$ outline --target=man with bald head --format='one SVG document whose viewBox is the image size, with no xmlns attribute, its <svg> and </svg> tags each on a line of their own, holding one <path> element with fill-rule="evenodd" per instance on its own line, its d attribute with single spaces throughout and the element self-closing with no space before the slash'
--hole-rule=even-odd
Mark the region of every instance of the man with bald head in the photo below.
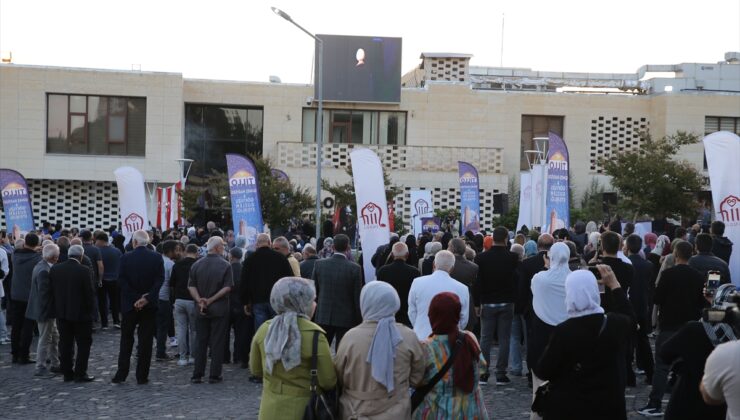
<svg viewBox="0 0 740 420">
<path fill-rule="evenodd" d="M 377 272 L 377 279 L 391 284 L 398 293 L 401 303 L 400 310 L 395 314 L 396 321 L 412 328 L 411 322 L 408 316 L 408 296 L 413 280 L 421 275 L 418 269 L 406 263 L 409 253 L 407 245 L 402 242 L 398 242 L 393 245 L 391 253 L 393 260 L 391 264 L 380 267 Z"/>
<path fill-rule="evenodd" d="M 263 233 L 257 235 L 254 252 L 245 259 L 242 266 L 240 288 L 240 296 L 246 315 L 254 315 L 255 330 L 262 324 L 276 315 L 270 304 L 270 294 L 273 286 L 280 278 L 294 276 L 293 271 L 286 257 L 271 248 L 272 243 L 269 235 Z"/>
<path fill-rule="evenodd" d="M 444 250 L 436 253 L 433 265 L 433 271 L 431 275 L 419 277 L 414 280 L 410 289 L 408 299 L 408 315 L 418 339 L 423 342 L 431 335 L 432 331 L 428 315 L 430 302 L 437 294 L 444 292 L 455 293 L 459 298 L 462 306 L 458 325 L 461 330 L 467 325 L 469 314 L 469 292 L 467 286 L 451 277 L 449 273 L 453 270 L 455 263 L 455 257 L 451 252 Z"/>
</svg>

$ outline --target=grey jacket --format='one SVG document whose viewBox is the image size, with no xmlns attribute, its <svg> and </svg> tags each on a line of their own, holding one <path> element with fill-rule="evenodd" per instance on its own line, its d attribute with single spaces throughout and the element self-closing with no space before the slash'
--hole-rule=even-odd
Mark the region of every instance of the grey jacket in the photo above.
<svg viewBox="0 0 740 420">
<path fill-rule="evenodd" d="M 360 292 L 362 287 L 362 270 L 359 265 L 349 260 L 341 253 L 335 253 L 332 257 L 321 259 L 315 262 L 312 278 L 314 281 L 317 294 L 317 307 L 314 321 L 320 325 L 347 328 L 351 328 L 357 325 L 362 321 L 359 303 Z"/>
<path fill-rule="evenodd" d="M 701 273 L 706 278 L 708 271 L 719 271 L 721 275 L 720 283 L 723 284 L 731 283 L 732 280 L 728 264 L 723 260 L 711 253 L 700 253 L 691 257 L 688 262 L 688 265 Z"/>
<path fill-rule="evenodd" d="M 41 322 L 55 318 L 53 306 L 54 305 L 51 290 L 49 276 L 49 271 L 51 266 L 43 259 L 37 263 L 32 272 L 31 288 L 25 317 L 36 321 Z"/>
<path fill-rule="evenodd" d="M 452 271 L 450 273 L 450 277 L 466 285 L 470 291 L 477 277 L 479 268 L 478 265 L 468 260 L 464 256 L 455 255 L 455 264 Z M 469 314 L 468 323 L 466 327 L 466 330 L 472 331 L 478 321 L 474 311 L 474 305 L 470 304 L 469 307 Z M 470 302 L 472 302 L 472 293 L 470 296 Z"/>
<path fill-rule="evenodd" d="M 11 299 L 17 301 L 28 302 L 31 286 L 31 281 L 33 269 L 42 258 L 40 253 L 26 248 L 17 250 L 13 253 L 12 260 L 13 265 L 12 272 Z"/>
</svg>

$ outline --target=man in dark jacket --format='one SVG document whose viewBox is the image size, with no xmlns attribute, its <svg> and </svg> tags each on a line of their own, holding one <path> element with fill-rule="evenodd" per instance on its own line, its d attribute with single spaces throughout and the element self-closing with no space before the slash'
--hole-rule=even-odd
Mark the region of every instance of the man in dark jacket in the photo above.
<svg viewBox="0 0 740 420">
<path fill-rule="evenodd" d="M 234 330 L 233 359 L 233 363 L 240 363 L 243 368 L 247 367 L 251 341 L 253 334 L 253 320 L 244 313 L 243 306 L 240 299 L 240 290 L 243 250 L 235 247 L 229 250 L 229 260 L 232 271 L 232 276 L 234 284 L 229 294 L 229 300 L 230 310 L 228 318 L 228 324 L 224 349 L 224 359 L 225 363 L 230 363 L 231 359 L 231 353 L 229 348 L 230 336 L 230 330 Z M 247 334 L 251 329 L 252 335 Z"/>
<path fill-rule="evenodd" d="M 317 305 L 315 320 L 326 332 L 327 339 L 330 344 L 335 336 L 337 348 L 345 332 L 362 322 L 359 303 L 360 291 L 362 287 L 362 269 L 358 264 L 348 260 L 344 253 L 349 249 L 349 238 L 343 234 L 335 235 L 334 242 L 335 252 L 333 256 L 316 262 L 312 277 L 314 281 L 317 295 Z"/>
<path fill-rule="evenodd" d="M 146 231 L 141 230 L 134 233 L 131 241 L 133 250 L 125 254 L 121 257 L 119 269 L 119 285 L 120 289 L 122 318 L 121 327 L 121 337 L 118 362 L 118 369 L 112 380 L 113 383 L 123 383 L 127 378 L 130 367 L 130 360 L 134 342 L 134 331 L 138 329 L 136 378 L 138 384 L 147 384 L 152 354 L 152 344 L 156 328 L 156 318 L 159 290 L 164 280 L 164 262 L 160 255 L 148 249 L 149 237 Z"/>
<path fill-rule="evenodd" d="M 477 277 L 478 271 L 478 266 L 465 258 L 465 254 L 467 247 L 465 241 L 460 238 L 453 238 L 448 245 L 448 249 L 455 257 L 455 264 L 450 274 L 451 277 L 467 286 L 470 291 Z M 473 305 L 469 305 L 469 313 L 468 324 L 466 330 L 472 331 L 477 324 Z M 472 293 L 470 301 L 472 302 Z"/>
<path fill-rule="evenodd" d="M 54 304 L 49 277 L 49 269 L 57 262 L 59 255 L 59 248 L 54 244 L 48 244 L 43 249 L 42 253 L 43 259 L 34 268 L 32 276 L 32 282 L 27 311 L 26 318 L 33 320 L 37 323 L 39 334 L 37 346 L 37 359 L 35 376 L 45 376 L 50 373 L 60 373 L 59 346 L 59 335 L 55 318 Z M 50 369 L 46 365 L 46 360 L 50 360 Z"/>
<path fill-rule="evenodd" d="M 33 269 L 42 259 L 41 253 L 36 250 L 41 241 L 35 233 L 28 233 L 25 237 L 23 248 L 16 250 L 12 256 L 12 281 L 10 297 L 11 301 L 12 322 L 11 341 L 12 363 L 31 364 L 36 362 L 30 359 L 30 348 L 35 324 L 33 320 L 26 318 L 26 314 L 31 287 Z"/>
<path fill-rule="evenodd" d="M 689 259 L 688 265 L 701 273 L 706 277 L 709 271 L 718 271 L 720 274 L 720 284 L 726 284 L 731 282 L 731 275 L 728 263 L 714 255 L 711 251 L 713 243 L 712 237 L 708 234 L 702 233 L 695 238 L 695 246 L 697 253 Z"/>
<path fill-rule="evenodd" d="M 474 261 L 479 267 L 477 278 L 472 288 L 472 294 L 476 313 L 481 319 L 481 349 L 488 366 L 491 366 L 490 355 L 494 332 L 497 333 L 499 349 L 495 372 L 497 385 L 505 385 L 511 382 L 507 375 L 510 344 L 510 337 L 514 303 L 517 294 L 516 271 L 519 263 L 518 256 L 508 251 L 508 230 L 504 227 L 496 227 L 493 232 L 493 246 L 489 250 L 477 255 Z M 488 373 L 481 375 L 481 382 L 487 383 Z"/>
<path fill-rule="evenodd" d="M 716 221 L 711 223 L 711 233 L 713 240 L 713 244 L 711 252 L 716 256 L 729 264 L 730 258 L 732 251 L 733 243 L 728 238 L 724 237 L 725 225 L 722 221 Z"/>
<path fill-rule="evenodd" d="M 625 293 L 629 296 L 634 276 L 634 270 L 631 265 L 621 260 L 618 255 L 622 244 L 621 236 L 613 231 L 607 231 L 602 234 L 600 238 L 602 255 L 600 263 L 610 266 Z M 608 312 L 610 311 L 611 293 L 609 289 L 606 289 L 602 306 Z M 594 262 L 590 262 L 592 265 Z"/>
<path fill-rule="evenodd" d="M 308 244 L 304 246 L 302 252 L 303 256 L 303 260 L 300 264 L 301 277 L 307 279 L 311 279 L 315 262 L 319 259 L 316 250 L 312 245 Z"/>
<path fill-rule="evenodd" d="M 240 297 L 242 305 L 244 305 L 245 313 L 254 317 L 254 328 L 255 332 L 266 320 L 276 316 L 270 304 L 270 294 L 273 286 L 280 278 L 293 276 L 292 268 L 284 255 L 270 248 L 272 243 L 268 234 L 258 234 L 256 240 L 256 250 L 244 260 L 242 267 L 240 287 Z"/>
<path fill-rule="evenodd" d="M 391 284 L 397 292 L 399 296 L 401 306 L 395 316 L 396 321 L 412 328 L 411 322 L 408 317 L 408 297 L 412 282 L 416 278 L 421 276 L 419 270 L 405 263 L 409 254 L 408 246 L 403 242 L 398 242 L 393 245 L 391 253 L 394 260 L 391 264 L 380 267 L 377 272 L 377 279 Z"/>
<path fill-rule="evenodd" d="M 654 365 L 652 351 L 649 340 L 647 335 L 650 331 L 650 317 L 648 311 L 648 286 L 653 277 L 654 265 L 640 256 L 640 251 L 642 247 L 642 240 L 640 236 L 635 234 L 631 234 L 626 238 L 628 259 L 633 263 L 634 275 L 629 298 L 635 312 L 638 328 L 633 335 L 635 347 L 637 366 L 645 371 L 646 377 L 646 383 L 650 383 L 652 380 Z M 632 358 L 632 352 L 630 352 L 628 359 L 628 366 L 631 366 Z"/>
<path fill-rule="evenodd" d="M 94 306 L 95 292 L 90 281 L 90 270 L 80 263 L 85 250 L 79 245 L 72 245 L 68 252 L 68 260 L 51 268 L 49 272 L 49 277 L 60 336 L 59 346 L 60 354 L 60 367 L 64 376 L 64 382 L 92 382 L 95 378 L 87 374 L 88 362 L 92 340 L 92 317 Z M 73 368 L 72 359 L 76 352 Z"/>
</svg>

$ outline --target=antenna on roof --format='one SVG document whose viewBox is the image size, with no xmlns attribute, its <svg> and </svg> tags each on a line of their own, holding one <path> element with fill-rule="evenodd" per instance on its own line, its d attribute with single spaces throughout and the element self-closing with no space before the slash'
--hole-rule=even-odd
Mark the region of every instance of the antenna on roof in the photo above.
<svg viewBox="0 0 740 420">
<path fill-rule="evenodd" d="M 504 41 L 504 31 L 505 15 L 503 12 L 502 14 L 501 36 L 500 61 L 500 67 L 503 67 L 503 61 Z"/>
</svg>

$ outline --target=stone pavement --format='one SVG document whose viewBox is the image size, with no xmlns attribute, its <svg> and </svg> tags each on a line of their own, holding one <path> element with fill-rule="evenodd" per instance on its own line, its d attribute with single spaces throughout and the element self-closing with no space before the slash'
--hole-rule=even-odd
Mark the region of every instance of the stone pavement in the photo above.
<svg viewBox="0 0 740 420">
<path fill-rule="evenodd" d="M 10 365 L 10 345 L 0 346 L 0 419 L 52 419 L 183 418 L 225 418 L 256 419 L 259 409 L 261 386 L 248 382 L 248 372 L 235 365 L 224 365 L 224 383 L 191 385 L 192 366 L 180 367 L 174 362 L 152 362 L 149 385 L 136 385 L 133 370 L 125 384 L 115 385 L 110 382 L 116 368 L 120 331 L 112 329 L 94 334 L 90 362 L 89 374 L 96 376 L 95 382 L 85 384 L 64 383 L 61 376 L 50 378 L 33 377 L 34 366 Z M 528 419 L 531 392 L 524 377 L 511 377 L 512 384 L 505 386 L 483 386 L 484 397 L 491 419 Z M 631 418 L 641 418 L 633 411 L 646 402 L 649 387 L 642 385 L 627 391 L 627 408 Z"/>
</svg>

